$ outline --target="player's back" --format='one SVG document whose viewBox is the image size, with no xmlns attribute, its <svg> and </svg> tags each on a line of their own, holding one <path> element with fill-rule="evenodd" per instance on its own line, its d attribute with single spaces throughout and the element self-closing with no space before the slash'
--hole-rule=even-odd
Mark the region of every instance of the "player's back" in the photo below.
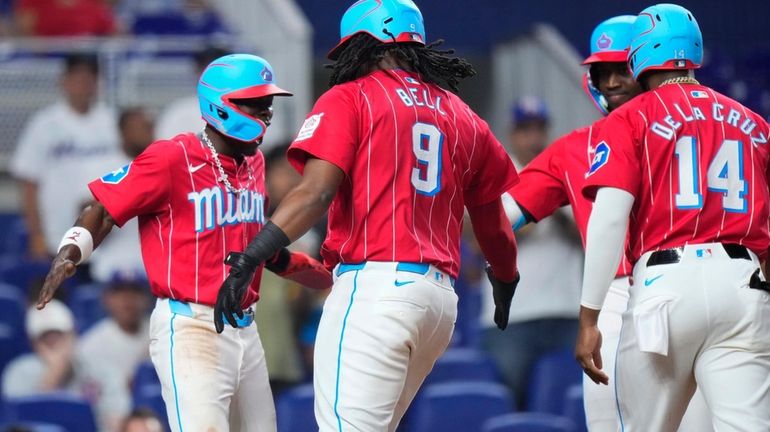
<svg viewBox="0 0 770 432">
<path fill-rule="evenodd" d="M 459 243 L 464 206 L 488 202 L 493 198 L 489 189 L 499 182 L 503 190 L 515 182 L 515 171 L 503 148 L 490 132 L 487 124 L 454 94 L 420 80 L 418 75 L 401 70 L 380 70 L 353 81 L 334 87 L 320 98 L 293 145 L 312 154 L 329 153 L 321 156 L 341 167 L 347 175 L 330 209 L 329 233 L 323 251 L 327 264 L 339 262 L 388 261 L 431 263 L 455 276 L 459 269 Z M 317 148 L 316 140 L 323 140 L 325 146 L 338 145 L 341 150 L 334 152 Z M 353 129 L 345 133 L 340 129 Z"/>
<path fill-rule="evenodd" d="M 737 102 L 704 86 L 691 84 L 668 84 L 646 93 L 621 108 L 619 115 L 625 116 L 632 126 L 629 132 L 641 146 L 636 148 L 638 158 L 642 163 L 632 231 L 632 253 L 637 257 L 646 251 L 698 243 L 716 242 L 741 244 L 763 256 L 767 248 L 769 204 L 767 173 L 770 154 L 768 147 L 768 125 L 762 118 Z"/>
</svg>

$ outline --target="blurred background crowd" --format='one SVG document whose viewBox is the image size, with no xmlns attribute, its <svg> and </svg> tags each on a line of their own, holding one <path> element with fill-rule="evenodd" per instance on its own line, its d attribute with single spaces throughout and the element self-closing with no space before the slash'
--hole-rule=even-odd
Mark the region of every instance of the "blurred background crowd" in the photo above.
<svg viewBox="0 0 770 432">
<path fill-rule="evenodd" d="M 272 211 L 300 177 L 285 160 L 285 151 L 315 97 L 327 87 L 323 56 L 338 38 L 337 20 L 350 1 L 287 0 L 0 0 L 0 372 L 0 430 L 161 431 L 166 421 L 157 378 L 148 359 L 148 315 L 152 302 L 140 257 L 136 222 L 131 222 L 110 237 L 44 311 L 30 309 L 60 239 L 89 197 L 86 182 L 127 164 L 154 140 L 202 128 L 195 92 L 196 77 L 208 62 L 229 52 L 252 52 L 266 57 L 275 67 L 278 82 L 297 96 L 276 102 L 274 120 L 262 149 L 266 156 L 269 203 Z M 462 271 L 456 287 L 461 302 L 453 344 L 431 375 L 401 429 L 417 431 L 444 430 L 474 431 L 490 416 L 516 412 L 552 417 L 568 430 L 583 430 L 580 370 L 572 359 L 582 267 L 582 248 L 569 210 L 519 231 L 521 283 L 515 296 L 508 330 L 500 333 L 492 322 L 491 290 L 483 276 L 483 259 L 470 231 L 464 238 Z M 638 12 L 649 3 L 637 1 L 565 7 L 561 1 L 519 2 L 492 1 L 472 7 L 462 0 L 417 0 L 424 13 L 429 40 L 441 38 L 473 62 L 480 76 L 463 85 L 461 95 L 488 121 L 520 170 L 557 136 L 600 117 L 582 91 L 580 59 L 587 53 L 590 29 L 608 16 Z M 312 358 L 314 338 L 325 294 L 311 291 L 265 272 L 256 316 L 277 405 L 280 430 L 301 431 L 312 429 Z M 698 79 L 766 116 L 770 113 L 770 48 L 759 43 L 770 39 L 768 2 L 736 1 L 727 6 L 715 0 L 681 2 L 698 16 L 704 33 L 707 57 Z M 316 256 L 326 230 L 322 224 L 292 246 Z M 454 402 L 435 402 L 449 394 L 468 397 Z"/>
</svg>

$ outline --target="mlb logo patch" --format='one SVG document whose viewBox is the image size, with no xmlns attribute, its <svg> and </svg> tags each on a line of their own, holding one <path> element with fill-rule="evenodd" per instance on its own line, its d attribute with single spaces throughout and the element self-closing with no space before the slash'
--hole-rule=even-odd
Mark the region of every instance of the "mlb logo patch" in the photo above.
<svg viewBox="0 0 770 432">
<path fill-rule="evenodd" d="M 101 177 L 101 182 L 108 184 L 117 184 L 121 181 L 128 175 L 131 163 L 129 163 L 123 167 L 116 170 Z"/>
<path fill-rule="evenodd" d="M 301 128 L 295 140 L 295 141 L 299 141 L 307 139 L 313 136 L 314 133 L 320 124 L 322 117 L 325 113 L 321 113 L 310 116 L 306 119 Z"/>
<path fill-rule="evenodd" d="M 598 144 L 594 150 L 594 156 L 591 163 L 589 170 L 586 175 L 586 178 L 596 172 L 608 162 L 610 154 L 610 147 L 603 141 Z"/>
<path fill-rule="evenodd" d="M 700 249 L 696 250 L 696 257 L 699 258 L 710 258 L 712 255 L 712 250 L 707 248 L 708 249 Z"/>
<path fill-rule="evenodd" d="M 404 78 L 404 82 L 405 81 L 410 84 L 417 85 L 421 84 L 416 80 L 413 78 L 408 76 Z"/>
<path fill-rule="evenodd" d="M 690 93 L 693 98 L 701 98 L 705 99 L 709 97 L 707 93 L 708 92 L 695 90 L 696 91 L 691 91 Z"/>
</svg>

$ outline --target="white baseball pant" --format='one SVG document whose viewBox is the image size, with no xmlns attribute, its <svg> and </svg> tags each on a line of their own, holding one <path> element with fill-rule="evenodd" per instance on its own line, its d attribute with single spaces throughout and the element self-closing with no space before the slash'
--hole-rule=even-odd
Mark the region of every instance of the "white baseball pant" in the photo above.
<svg viewBox="0 0 770 432">
<path fill-rule="evenodd" d="M 770 293 L 748 287 L 751 275 L 760 267 L 755 254 L 742 249 L 745 259 L 733 249 L 732 255 L 719 243 L 685 245 L 679 261 L 671 264 L 647 265 L 651 253 L 644 254 L 635 267 L 628 309 L 624 314 L 616 367 L 616 388 L 621 428 L 625 432 L 676 431 L 697 384 L 710 410 L 715 431 L 738 431 L 753 432 L 770 430 L 770 319 Z"/>
<path fill-rule="evenodd" d="M 602 335 L 602 341 L 601 354 L 603 362 L 603 369 L 610 378 L 610 385 L 597 385 L 583 373 L 584 405 L 588 430 L 592 432 L 617 432 L 620 428 L 614 383 L 615 377 L 615 363 L 622 323 L 622 314 L 626 311 L 629 297 L 629 277 L 623 277 L 614 279 L 606 296 L 599 316 L 598 325 Z M 711 417 L 702 395 L 696 390 L 679 427 L 678 432 L 709 432 L 713 430 L 711 423 Z"/>
<path fill-rule="evenodd" d="M 220 432 L 233 431 L 250 432 L 276 432 L 276 414 L 268 379 L 264 353 L 256 326 L 253 322 L 253 311 L 238 322 L 243 326 L 237 329 L 226 325 L 223 334 L 217 334 L 213 323 L 213 308 L 209 306 L 166 299 L 159 299 L 152 314 L 150 324 L 150 354 L 162 386 L 162 395 L 165 403 L 171 430 L 175 432 Z"/>
<path fill-rule="evenodd" d="M 334 271 L 334 285 L 325 303 L 317 335 L 314 357 L 315 414 L 321 431 L 363 431 L 367 432 L 394 431 L 425 378 L 450 342 L 457 313 L 457 297 L 450 277 L 432 266 L 424 264 L 385 262 L 368 262 L 360 264 L 340 264 Z"/>
</svg>

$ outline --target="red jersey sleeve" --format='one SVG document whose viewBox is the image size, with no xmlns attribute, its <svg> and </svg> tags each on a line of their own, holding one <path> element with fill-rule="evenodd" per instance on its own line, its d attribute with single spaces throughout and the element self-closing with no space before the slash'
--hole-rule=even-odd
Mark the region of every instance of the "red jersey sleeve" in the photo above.
<svg viewBox="0 0 770 432">
<path fill-rule="evenodd" d="M 353 165 L 358 142 L 359 120 L 356 109 L 357 103 L 353 92 L 356 87 L 352 84 L 335 86 L 320 97 L 311 112 L 305 120 L 287 154 L 288 159 L 291 164 L 298 172 L 302 173 L 308 157 L 313 157 L 324 160 L 335 165 L 348 175 Z"/>
<path fill-rule="evenodd" d="M 486 123 L 474 113 L 470 113 L 475 117 L 475 125 L 480 131 L 480 137 L 476 150 L 471 154 L 470 167 L 473 177 L 464 191 L 465 203 L 468 208 L 489 203 L 499 198 L 519 182 L 518 174 L 509 156 L 502 145 L 493 134 Z"/>
<path fill-rule="evenodd" d="M 563 183 L 563 171 L 559 165 L 559 155 L 563 150 L 565 138 L 560 138 L 541 153 L 524 168 L 519 175 L 520 182 L 509 191 L 516 202 L 534 217 L 535 221 L 539 221 L 554 213 L 557 209 L 569 203 L 567 193 Z"/>
<path fill-rule="evenodd" d="M 591 160 L 582 192 L 586 198 L 593 201 L 597 190 L 602 187 L 611 187 L 624 190 L 637 197 L 641 179 L 641 163 L 639 155 L 639 143 L 642 132 L 641 118 L 632 104 L 628 104 L 610 114 L 604 122 L 596 142 L 591 150 Z"/>
<path fill-rule="evenodd" d="M 89 188 L 95 199 L 101 203 L 119 226 L 139 215 L 158 213 L 166 208 L 170 200 L 171 178 L 169 170 L 175 144 L 168 141 L 158 141 L 151 145 L 131 163 L 91 182 Z"/>
</svg>

